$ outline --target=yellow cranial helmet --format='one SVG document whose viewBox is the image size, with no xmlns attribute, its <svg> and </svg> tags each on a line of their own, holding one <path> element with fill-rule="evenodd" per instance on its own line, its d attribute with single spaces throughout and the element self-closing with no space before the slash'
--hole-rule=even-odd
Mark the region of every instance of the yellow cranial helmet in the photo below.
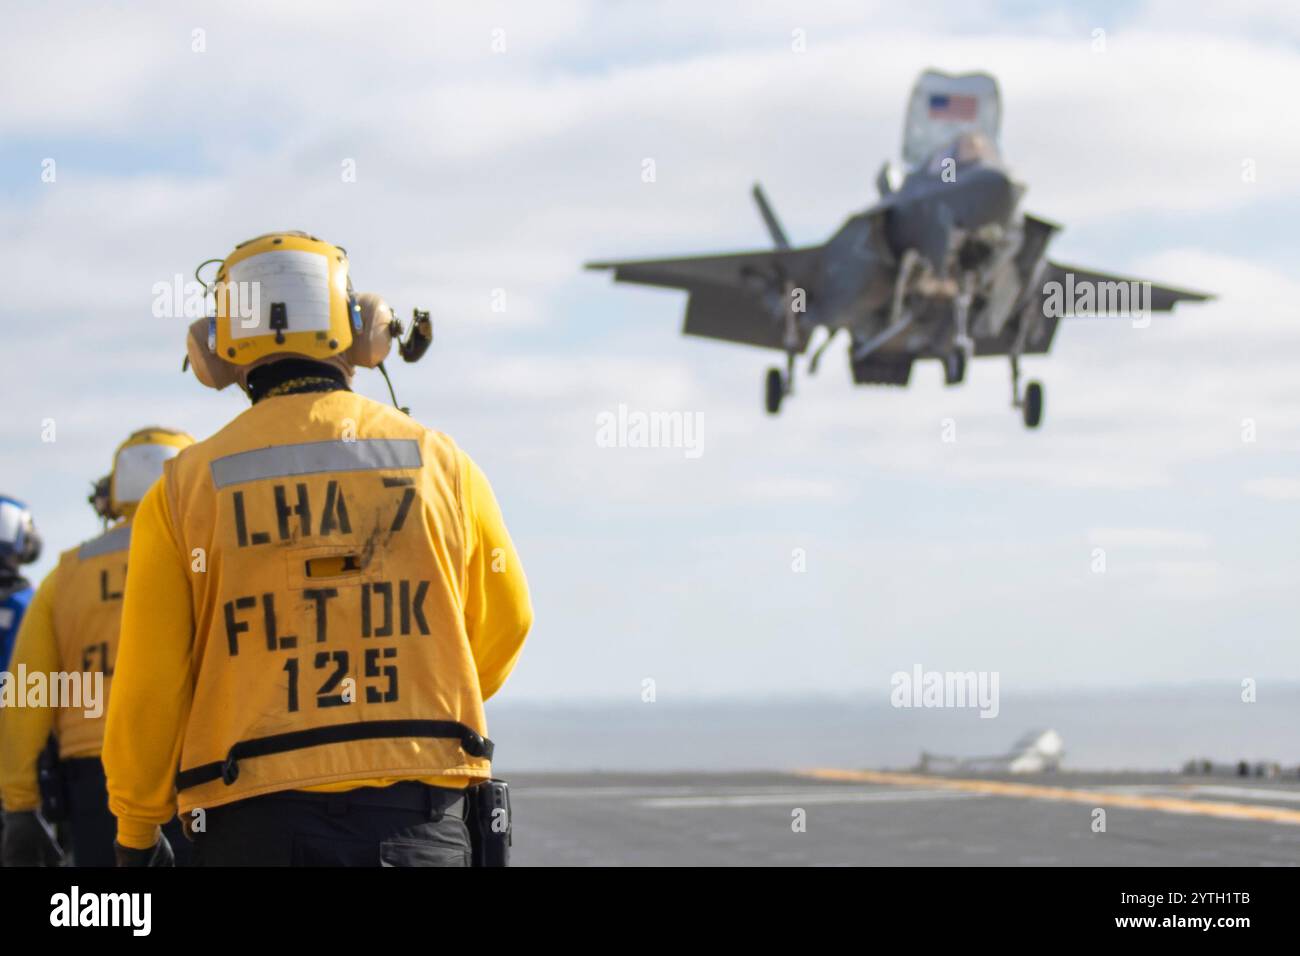
<svg viewBox="0 0 1300 956">
<path fill-rule="evenodd" d="M 151 485 L 162 476 L 164 462 L 174 457 L 183 449 L 194 443 L 194 439 L 186 433 L 158 427 L 148 427 L 132 433 L 115 451 L 113 470 L 109 477 L 107 517 L 121 517 L 130 515 Z"/>
<path fill-rule="evenodd" d="M 355 367 L 380 368 L 395 340 L 404 362 L 418 362 L 433 341 L 430 313 L 416 309 L 405 341 L 401 340 L 403 326 L 380 295 L 353 292 L 345 250 L 302 232 L 287 231 L 266 234 L 238 245 L 221 264 L 214 284 L 216 315 L 191 323 L 186 340 L 187 359 L 182 368 L 191 368 L 202 385 L 219 390 L 236 383 L 245 388 L 252 367 L 295 356 L 337 365 L 350 377 Z"/>
<path fill-rule="evenodd" d="M 347 255 L 343 249 L 301 232 L 279 232 L 263 235 L 240 244 L 223 262 L 216 277 L 216 314 L 208 345 L 218 358 L 238 366 L 246 366 L 269 355 L 288 353 L 322 360 L 346 351 L 361 328 L 361 315 L 350 285 Z"/>
</svg>

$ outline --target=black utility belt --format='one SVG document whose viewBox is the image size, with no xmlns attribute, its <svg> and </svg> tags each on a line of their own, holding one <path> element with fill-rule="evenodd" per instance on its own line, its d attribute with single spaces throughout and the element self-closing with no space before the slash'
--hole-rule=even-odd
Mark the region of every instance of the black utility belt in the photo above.
<svg viewBox="0 0 1300 956">
<path fill-rule="evenodd" d="M 331 811 L 343 813 L 355 809 L 386 809 L 414 811 L 439 816 L 445 815 L 464 819 L 466 812 L 466 790 L 438 787 L 407 779 L 384 787 L 363 786 L 343 791 L 329 792 L 294 790 L 281 791 L 252 799 L 312 803 L 324 806 Z"/>
<path fill-rule="evenodd" d="M 494 749 L 494 743 L 466 725 L 453 721 L 423 720 L 386 720 L 382 721 L 364 721 L 320 727 L 240 741 L 231 747 L 225 759 L 178 771 L 175 782 L 177 793 L 220 779 L 228 786 L 237 781 L 240 760 L 286 753 L 317 746 L 365 740 L 410 738 L 454 739 L 459 741 L 463 751 L 471 757 L 491 760 Z"/>
</svg>

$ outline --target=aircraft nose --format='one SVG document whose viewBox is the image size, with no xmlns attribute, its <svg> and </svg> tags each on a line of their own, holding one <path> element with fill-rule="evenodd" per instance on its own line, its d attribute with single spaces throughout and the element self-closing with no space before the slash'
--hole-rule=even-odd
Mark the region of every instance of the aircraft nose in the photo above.
<svg viewBox="0 0 1300 956">
<path fill-rule="evenodd" d="M 986 167 L 978 173 L 980 183 L 978 191 L 981 196 L 980 204 L 986 211 L 986 215 L 980 218 L 987 222 L 1003 221 L 1011 215 L 1018 201 L 1021 190 L 1017 184 L 1002 170 L 992 167 Z"/>
</svg>

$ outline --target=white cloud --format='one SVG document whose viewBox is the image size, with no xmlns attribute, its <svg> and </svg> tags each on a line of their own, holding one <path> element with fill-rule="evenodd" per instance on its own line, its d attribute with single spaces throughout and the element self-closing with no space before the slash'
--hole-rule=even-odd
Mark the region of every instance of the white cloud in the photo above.
<svg viewBox="0 0 1300 956">
<path fill-rule="evenodd" d="M 742 495 L 757 501 L 777 501 L 792 499 L 804 501 L 821 499 L 830 500 L 839 497 L 835 484 L 831 482 L 796 478 L 787 478 L 775 477 L 755 480 L 744 485 L 740 490 Z"/>
<path fill-rule="evenodd" d="M 1250 479 L 1243 483 L 1242 489 L 1248 495 L 1255 496 L 1277 501 L 1291 501 L 1300 500 L 1300 479 L 1281 477 Z"/>
<path fill-rule="evenodd" d="M 1209 547 L 1211 541 L 1204 533 L 1171 529 L 1149 528 L 1093 528 L 1088 533 L 1089 541 L 1096 545 L 1111 548 L 1177 550 L 1203 550 Z"/>
</svg>

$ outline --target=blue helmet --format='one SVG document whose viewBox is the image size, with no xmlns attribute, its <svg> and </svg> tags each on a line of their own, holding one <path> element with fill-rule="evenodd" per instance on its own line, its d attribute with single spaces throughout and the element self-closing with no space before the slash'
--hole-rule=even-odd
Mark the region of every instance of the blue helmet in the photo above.
<svg viewBox="0 0 1300 956">
<path fill-rule="evenodd" d="M 24 503 L 11 497 L 0 495 L 0 562 L 11 565 L 19 565 L 33 562 L 40 556 L 41 540 L 37 532 L 30 512 Z"/>
</svg>

